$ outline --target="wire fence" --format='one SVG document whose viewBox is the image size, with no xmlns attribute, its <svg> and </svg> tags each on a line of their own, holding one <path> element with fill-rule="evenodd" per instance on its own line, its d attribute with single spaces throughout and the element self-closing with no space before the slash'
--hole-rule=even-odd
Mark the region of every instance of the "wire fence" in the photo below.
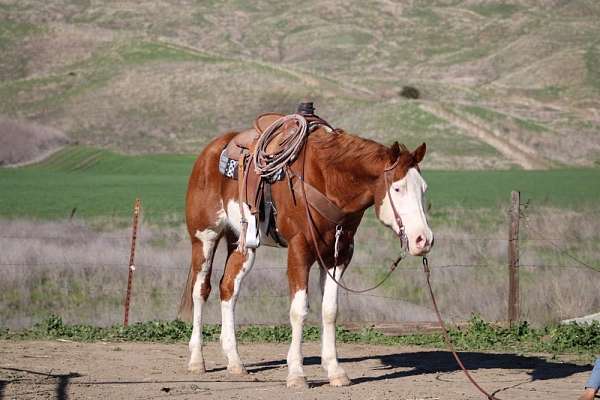
<svg viewBox="0 0 600 400">
<path fill-rule="evenodd" d="M 35 279 L 49 273 L 57 279 L 70 279 L 67 270 L 76 271 L 86 268 L 86 278 L 109 282 L 113 306 L 110 312 L 117 310 L 126 284 L 122 277 L 128 272 L 127 251 L 131 237 L 126 228 L 120 233 L 91 232 L 78 226 L 74 231 L 54 234 L 45 230 L 0 234 L 0 269 L 5 274 L 4 289 L 10 287 L 13 298 L 0 294 L 0 317 L 13 304 L 19 303 L 13 299 L 21 295 L 27 303 L 27 294 L 13 294 L 18 288 L 23 292 L 35 290 L 33 286 L 40 283 Z M 430 261 L 435 287 L 449 303 L 454 304 L 464 297 L 466 290 L 476 293 L 462 301 L 463 306 L 447 306 L 444 314 L 456 321 L 469 316 L 467 310 L 484 313 L 488 312 L 492 319 L 502 319 L 505 307 L 506 282 L 495 282 L 507 271 L 507 259 L 497 255 L 485 260 L 479 253 L 474 261 L 449 262 L 449 257 L 437 257 L 434 253 Z M 138 249 L 140 261 L 135 263 L 134 304 L 170 304 L 171 318 L 189 269 L 187 237 L 181 232 L 173 232 L 165 237 L 154 235 L 151 226 L 146 226 L 140 231 Z M 598 238 L 573 237 L 548 233 L 535 226 L 530 215 L 522 211 L 520 216 L 524 227 L 519 238 L 523 252 L 543 252 L 543 257 L 529 258 L 518 265 L 521 269 L 551 278 L 542 290 L 556 290 L 556 297 L 565 297 L 557 282 L 569 275 L 569 271 L 580 271 L 596 276 L 600 267 L 582 258 L 576 250 L 567 249 L 567 244 L 575 242 L 579 245 L 596 242 Z M 359 301 L 363 311 L 370 306 L 377 309 L 361 319 L 358 314 L 352 316 L 352 320 L 363 321 L 397 322 L 397 313 L 391 312 L 392 304 L 413 304 L 421 310 L 407 320 L 422 318 L 430 308 L 422 291 L 421 270 L 418 263 L 410 262 L 399 266 L 390 284 L 375 292 L 356 294 L 340 290 L 340 302 L 356 308 Z M 249 283 L 251 290 L 241 292 L 240 300 L 280 299 L 279 314 L 286 318 L 285 306 L 289 298 L 285 277 L 286 263 L 269 260 L 265 265 L 257 264 L 250 275 L 258 273 L 259 277 Z M 491 248 L 509 247 L 509 238 L 492 235 L 477 235 L 461 232 L 436 234 L 436 245 L 451 248 L 466 248 L 475 244 L 482 247 L 482 253 Z M 364 287 L 384 269 L 383 262 L 364 262 L 369 256 L 363 256 L 361 260 L 353 261 L 346 276 L 354 287 Z M 60 248 L 66 244 L 79 247 L 82 251 L 71 254 L 67 251 L 49 257 L 35 256 L 26 250 L 16 255 L 7 250 L 14 246 L 36 247 L 50 245 Z M 110 250 L 94 258 L 85 253 L 85 249 L 101 242 L 107 242 Z M 492 291 L 498 312 L 485 311 L 477 302 L 489 297 Z M 583 304 L 580 308 L 599 307 L 600 299 L 576 300 L 572 303 Z M 62 285 L 64 302 L 70 302 L 74 291 L 67 285 Z M 220 277 L 223 273 L 223 260 L 219 260 L 212 269 L 213 276 Z M 521 307 L 533 314 L 538 308 L 525 304 L 528 296 L 521 296 Z M 165 256 L 160 253 L 169 247 L 177 248 Z M 537 284 L 529 282 L 530 287 L 520 289 L 526 293 Z M 579 280 L 590 281 L 590 275 L 580 275 Z M 176 253 L 181 253 L 173 261 L 168 258 Z M 489 278 L 481 278 L 482 273 L 491 274 Z M 94 302 L 98 297 L 91 296 L 87 301 Z M 444 275 L 436 282 L 437 272 Z M 277 279 L 270 277 L 269 271 L 277 275 Z M 85 303 L 86 299 L 78 298 L 79 303 Z M 28 274 L 32 276 L 26 279 L 22 275 Z M 558 276 L 556 271 L 566 274 Z M 156 273 L 164 277 L 158 279 Z"/>
</svg>

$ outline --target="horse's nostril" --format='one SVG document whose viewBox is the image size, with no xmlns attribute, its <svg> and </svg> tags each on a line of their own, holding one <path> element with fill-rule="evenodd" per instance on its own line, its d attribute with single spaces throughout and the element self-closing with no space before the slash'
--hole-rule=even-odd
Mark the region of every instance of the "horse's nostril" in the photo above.
<svg viewBox="0 0 600 400">
<path fill-rule="evenodd" d="M 423 235 L 419 235 L 416 240 L 416 245 L 420 248 L 422 248 L 426 246 L 426 240 L 424 236 Z"/>
</svg>

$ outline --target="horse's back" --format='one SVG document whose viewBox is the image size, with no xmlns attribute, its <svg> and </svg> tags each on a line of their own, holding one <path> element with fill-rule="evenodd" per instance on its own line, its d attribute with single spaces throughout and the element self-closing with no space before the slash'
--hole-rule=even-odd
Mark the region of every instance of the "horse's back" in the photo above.
<svg viewBox="0 0 600 400">
<path fill-rule="evenodd" d="M 219 171 L 218 167 L 220 154 L 227 144 L 238 132 L 228 132 L 214 139 L 204 148 L 195 161 L 192 171 L 189 178 L 186 199 L 186 222 L 191 236 L 195 230 L 210 226 L 214 223 L 216 214 L 221 210 L 223 202 L 223 187 L 226 183 L 225 178 Z"/>
</svg>

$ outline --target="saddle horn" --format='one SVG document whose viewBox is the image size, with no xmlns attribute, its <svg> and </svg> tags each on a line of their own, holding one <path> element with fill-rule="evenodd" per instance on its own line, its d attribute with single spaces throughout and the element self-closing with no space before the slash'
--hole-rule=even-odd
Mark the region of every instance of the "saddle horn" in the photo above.
<svg viewBox="0 0 600 400">
<path fill-rule="evenodd" d="M 314 115 L 315 110 L 313 102 L 300 102 L 297 108 L 297 114 L 303 115 L 304 116 L 310 116 Z"/>
</svg>

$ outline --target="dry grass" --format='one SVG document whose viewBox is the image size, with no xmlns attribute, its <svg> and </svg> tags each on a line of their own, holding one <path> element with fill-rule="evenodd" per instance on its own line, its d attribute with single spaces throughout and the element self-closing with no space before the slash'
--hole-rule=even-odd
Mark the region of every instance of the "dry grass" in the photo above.
<svg viewBox="0 0 600 400">
<path fill-rule="evenodd" d="M 21 165 L 47 157 L 50 153 L 59 149 L 70 142 L 66 135 L 58 130 L 36 124 L 4 118 L 0 116 L 0 166 Z"/>
<path fill-rule="evenodd" d="M 3 325 L 14 327 L 30 325 L 49 313 L 58 313 L 67 321 L 105 325 L 120 322 L 122 314 L 122 300 L 125 292 L 129 251 L 129 229 L 96 230 L 81 221 L 45 222 L 6 220 L 1 222 L 0 257 L 3 279 L 0 284 L 0 315 Z M 588 314 L 598 310 L 600 303 L 595 284 L 599 272 L 572 266 L 576 264 L 544 242 L 530 239 L 559 235 L 561 245 L 586 262 L 597 264 L 599 251 L 598 222 L 587 214 L 544 209 L 540 214 L 530 217 L 530 226 L 522 229 L 521 307 L 523 318 L 537 324 Z M 496 218 L 492 223 L 484 213 L 457 211 L 443 226 L 435 226 L 436 245 L 430 259 L 433 268 L 432 281 L 443 313 L 448 319 L 463 320 L 475 312 L 490 320 L 504 320 L 507 306 L 506 225 Z M 131 316 L 133 320 L 175 319 L 180 294 L 186 279 L 190 251 L 184 228 L 160 228 L 143 225 L 138 246 Z M 363 296 L 341 291 L 339 321 L 370 322 L 424 321 L 433 320 L 419 259 L 407 259 L 382 288 Z M 238 322 L 243 323 L 285 323 L 289 315 L 284 251 L 261 247 L 254 269 L 244 282 L 238 307 Z M 351 287 L 362 288 L 380 278 L 396 253 L 397 243 L 390 233 L 369 219 L 359 232 L 354 260 L 344 279 Z M 214 265 L 213 292 L 206 308 L 206 322 L 219 323 L 218 283 L 224 260 L 223 249 L 219 249 Z M 310 296 L 311 304 L 310 321 L 319 322 L 319 305 L 318 272 L 315 267 L 311 276 Z"/>
</svg>

